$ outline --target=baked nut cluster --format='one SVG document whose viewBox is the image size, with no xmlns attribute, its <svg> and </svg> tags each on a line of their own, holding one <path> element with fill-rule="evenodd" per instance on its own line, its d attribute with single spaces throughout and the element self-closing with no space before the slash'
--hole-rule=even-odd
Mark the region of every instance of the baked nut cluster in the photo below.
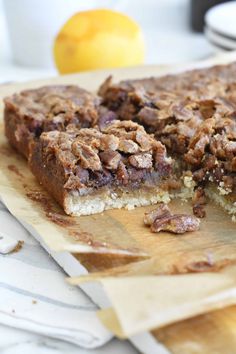
<svg viewBox="0 0 236 354">
<path fill-rule="evenodd" d="M 165 147 L 151 135 L 146 133 L 143 127 L 132 121 L 123 121 L 113 120 L 105 125 L 101 128 L 92 128 L 76 129 L 70 126 L 65 132 L 54 131 L 42 133 L 39 140 L 41 145 L 44 160 L 57 159 L 63 167 L 67 178 L 64 187 L 67 189 L 74 189 L 84 187 L 100 187 L 112 183 L 118 185 L 131 185 L 135 188 L 147 179 L 157 181 L 171 174 L 171 167 L 172 159 L 167 157 Z"/>
</svg>

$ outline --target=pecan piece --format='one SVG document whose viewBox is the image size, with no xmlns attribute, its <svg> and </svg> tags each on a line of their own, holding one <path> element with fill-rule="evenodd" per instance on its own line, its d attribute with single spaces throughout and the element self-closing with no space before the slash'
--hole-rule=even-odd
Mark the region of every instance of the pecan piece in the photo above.
<svg viewBox="0 0 236 354">
<path fill-rule="evenodd" d="M 125 165 L 122 161 L 120 161 L 116 174 L 117 175 L 117 179 L 125 185 L 127 185 L 129 180 L 129 176 Z"/>
<path fill-rule="evenodd" d="M 134 167 L 140 169 L 150 169 L 152 166 L 152 155 L 149 153 L 145 153 L 141 154 L 138 154 L 130 156 L 129 159 L 128 158 L 130 164 Z"/>
<path fill-rule="evenodd" d="M 101 85 L 98 91 L 98 93 L 100 96 L 104 96 L 109 89 L 112 85 L 112 77 L 111 75 L 106 78 L 106 79 Z"/>
<path fill-rule="evenodd" d="M 99 149 L 102 150 L 112 150 L 114 151 L 118 149 L 119 143 L 119 138 L 112 134 L 110 135 L 105 135 L 101 137 L 100 141 L 100 145 Z"/>
<path fill-rule="evenodd" d="M 206 119 L 211 118 L 214 114 L 216 110 L 216 107 L 217 103 L 213 100 L 209 99 L 207 100 L 203 100 L 199 102 L 199 109 L 204 119 Z"/>
<path fill-rule="evenodd" d="M 144 224 L 147 225 L 152 225 L 153 223 L 156 219 L 160 219 L 164 217 L 172 215 L 171 214 L 171 213 L 168 206 L 166 204 L 162 203 L 158 206 L 159 207 L 154 209 L 150 211 L 149 211 L 144 214 Z"/>
<path fill-rule="evenodd" d="M 72 150 L 74 154 L 80 158 L 81 166 L 86 169 L 90 169 L 93 171 L 99 171 L 102 169 L 102 165 L 98 155 L 92 148 L 77 140 L 72 144 Z"/>
<path fill-rule="evenodd" d="M 116 114 L 114 112 L 110 111 L 106 111 L 102 112 L 101 108 L 100 111 L 101 109 L 99 120 L 98 122 L 99 128 L 102 132 L 107 126 L 107 125 L 111 124 L 112 121 L 116 120 Z"/>
<path fill-rule="evenodd" d="M 78 188 L 85 187 L 83 183 L 77 178 L 75 177 L 77 176 L 71 175 L 70 175 L 67 180 L 65 184 L 64 183 L 64 188 L 69 190 L 73 190 Z"/>
<path fill-rule="evenodd" d="M 140 145 L 140 149 L 143 151 L 148 151 L 150 150 L 152 146 L 150 137 L 142 129 L 138 129 L 136 133 L 136 142 Z"/>
<path fill-rule="evenodd" d="M 155 144 L 153 154 L 156 167 L 158 168 L 158 164 L 163 162 L 166 158 L 166 149 L 164 145 L 159 141 L 156 141 Z"/>
<path fill-rule="evenodd" d="M 133 141 L 129 139 L 120 139 L 119 145 L 118 149 L 123 152 L 125 153 L 129 153 L 134 154 L 132 153 L 137 153 L 139 150 L 138 144 Z"/>
<path fill-rule="evenodd" d="M 193 205 L 193 214 L 198 218 L 204 218 L 206 216 L 206 212 L 204 208 L 204 205 L 200 204 L 197 204 Z"/>
<path fill-rule="evenodd" d="M 101 160 L 104 164 L 106 168 L 110 169 L 115 170 L 117 169 L 119 164 L 121 160 L 121 156 L 117 151 L 107 150 L 105 151 L 100 153 L 99 155 Z"/>
<path fill-rule="evenodd" d="M 236 151 L 236 142 L 234 141 L 227 141 L 225 145 L 225 149 L 227 153 L 234 153 L 235 155 Z"/>
<path fill-rule="evenodd" d="M 204 218 L 206 215 L 206 210 L 205 212 L 204 207 L 206 204 L 206 197 L 204 189 L 201 187 L 199 187 L 195 190 L 192 201 L 193 205 L 193 213 L 196 217 L 200 218 Z"/>
<path fill-rule="evenodd" d="M 178 120 L 181 121 L 187 121 L 191 119 L 193 117 L 194 113 L 194 108 L 198 107 L 196 106 L 198 105 L 194 102 L 192 102 L 180 101 L 180 102 L 172 104 L 170 108 L 171 114 L 172 115 Z"/>
<path fill-rule="evenodd" d="M 174 214 L 176 215 L 172 215 L 166 216 L 162 218 L 157 218 L 151 226 L 151 231 L 156 233 L 162 231 L 166 231 L 177 234 L 182 234 L 186 232 L 197 231 L 199 228 L 200 224 L 200 220 L 194 216 L 182 214 Z"/>
<path fill-rule="evenodd" d="M 104 132 L 108 134 L 113 134 L 121 136 L 127 133 L 133 132 L 135 133 L 140 127 L 137 123 L 130 121 L 124 120 L 122 121 L 118 120 L 114 120 L 104 128 L 103 131 Z"/>
<path fill-rule="evenodd" d="M 147 106 L 143 108 L 142 108 L 138 114 L 139 121 L 142 123 L 148 125 L 146 126 L 151 126 L 155 127 L 157 124 L 159 119 L 163 119 L 168 118 L 168 114 L 165 109 L 164 114 L 161 115 L 162 111 L 148 107 Z"/>
</svg>

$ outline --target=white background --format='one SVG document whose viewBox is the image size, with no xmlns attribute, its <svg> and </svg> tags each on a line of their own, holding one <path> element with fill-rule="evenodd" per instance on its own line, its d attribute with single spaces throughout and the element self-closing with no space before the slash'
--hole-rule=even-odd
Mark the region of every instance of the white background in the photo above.
<svg viewBox="0 0 236 354">
<path fill-rule="evenodd" d="M 103 4 L 107 4 L 109 7 L 128 14 L 140 24 L 144 33 L 146 44 L 146 64 L 161 63 L 173 63 L 205 58 L 212 54 L 213 50 L 203 35 L 194 33 L 190 30 L 189 7 L 190 1 L 186 0 L 86 0 L 74 0 L 73 3 L 78 2 L 78 8 L 85 7 L 84 4 L 88 7 L 98 3 L 100 8 Z M 56 75 L 56 70 L 52 68 L 34 68 L 27 66 L 20 66 L 15 63 L 11 55 L 10 43 L 4 13 L 3 4 L 3 0 L 0 0 L 0 82 L 29 80 L 35 78 Z M 28 0 L 32 7 L 32 12 L 36 12 L 38 16 L 42 18 L 44 29 L 49 25 L 49 14 L 45 10 L 50 4 L 54 7 L 53 2 L 59 0 Z M 23 4 L 22 0 L 6 0 L 4 1 L 10 2 Z M 35 4 L 40 4 L 41 12 L 35 9 Z M 12 11 L 18 16 L 17 7 L 13 7 Z M 23 46 L 24 38 L 19 37 L 19 41 Z M 60 2 L 70 3 L 72 0 L 60 0 Z M 30 30 L 27 36 L 33 35 Z"/>
</svg>

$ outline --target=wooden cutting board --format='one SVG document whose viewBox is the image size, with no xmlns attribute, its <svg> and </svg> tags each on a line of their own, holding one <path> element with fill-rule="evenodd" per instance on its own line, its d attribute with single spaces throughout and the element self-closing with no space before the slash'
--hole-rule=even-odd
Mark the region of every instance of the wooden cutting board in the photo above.
<svg viewBox="0 0 236 354">
<path fill-rule="evenodd" d="M 132 211 L 120 210 L 107 211 L 101 215 L 73 218 L 73 224 L 70 217 L 64 216 L 63 212 L 47 194 L 46 197 L 50 204 L 50 213 L 56 213 L 60 221 L 63 217 L 63 223 L 55 222 L 48 217 L 44 204 L 35 199 L 29 197 L 29 193 L 34 192 L 45 193 L 37 183 L 29 171 L 25 160 L 17 155 L 8 145 L 3 135 L 3 129 L 1 125 L 0 130 L 0 192 L 13 214 L 38 228 L 43 233 L 42 223 L 49 226 L 52 233 L 41 235 L 49 246 L 55 244 L 56 234 L 63 244 L 62 250 L 72 244 L 67 250 L 76 249 L 77 243 L 86 244 L 87 238 L 82 237 L 85 233 L 90 235 L 89 242 L 104 242 L 109 246 L 101 253 L 80 253 L 75 255 L 78 260 L 89 272 L 106 271 L 113 267 L 111 273 L 126 274 L 133 274 L 139 269 L 145 273 L 145 262 L 153 261 L 152 274 L 167 274 L 210 270 L 215 269 L 223 264 L 236 262 L 236 224 L 232 223 L 229 216 L 216 206 L 209 204 L 206 209 L 208 217 L 202 221 L 200 231 L 179 236 L 162 233 L 153 235 L 143 224 L 143 214 L 152 207 L 138 208 Z M 231 354 L 236 353 L 236 306 L 225 309 L 184 321 L 152 332 L 153 338 L 162 342 L 171 353 L 185 354 L 198 353 L 218 353 Z M 139 78 L 166 73 L 176 68 L 170 67 L 149 66 L 144 67 L 94 72 L 26 83 L 7 85 L 0 87 L 0 98 L 17 91 L 46 84 L 65 83 L 75 83 L 94 91 L 98 86 L 109 74 L 113 73 L 116 80 L 128 78 Z M 176 201 L 171 204 L 172 211 L 183 212 L 191 212 L 191 204 L 184 202 Z M 112 248 L 122 250 L 118 256 L 115 252 L 110 252 Z M 28 219 L 33 210 L 33 218 Z M 54 239 L 50 244 L 53 233 Z M 130 252 L 123 252 L 126 248 Z M 1 115 L 3 106 L 1 102 Z M 75 230 L 80 232 L 73 234 Z M 144 263 L 144 267 L 138 266 Z"/>
</svg>

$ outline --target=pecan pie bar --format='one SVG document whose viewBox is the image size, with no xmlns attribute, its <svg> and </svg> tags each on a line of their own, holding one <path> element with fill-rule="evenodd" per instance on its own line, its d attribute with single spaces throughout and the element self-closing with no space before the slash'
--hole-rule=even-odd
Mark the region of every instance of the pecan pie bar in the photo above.
<svg viewBox="0 0 236 354">
<path fill-rule="evenodd" d="M 125 81 L 113 85 L 110 78 L 101 86 L 99 92 L 102 97 L 104 105 L 115 111 L 119 119 L 136 121 L 142 125 L 166 146 L 168 153 L 179 163 L 181 171 L 187 171 L 186 181 L 192 181 L 198 190 L 205 189 L 207 195 L 214 199 L 232 214 L 236 213 L 236 62 L 231 64 L 190 71 L 175 75 L 169 75 L 158 78 Z M 199 207 L 194 209 L 199 211 Z"/>
<path fill-rule="evenodd" d="M 72 124 L 78 127 L 88 127 L 94 125 L 97 120 L 97 107 L 99 103 L 98 97 L 77 86 L 68 86 L 62 85 L 60 86 L 47 86 L 36 89 L 23 91 L 20 93 L 4 99 L 5 107 L 4 113 L 5 127 L 5 133 L 11 145 L 26 157 L 28 157 L 29 151 L 29 142 L 33 139 L 39 137 L 43 131 L 58 130 L 65 130 L 67 125 Z"/>
<path fill-rule="evenodd" d="M 32 171 L 41 184 L 49 191 L 64 209 L 67 214 L 76 215 L 87 215 L 101 212 L 107 209 L 125 207 L 129 209 L 138 206 L 151 204 L 161 201 L 168 202 L 169 194 L 176 186 L 176 181 L 172 178 L 171 159 L 166 156 L 166 150 L 163 144 L 154 139 L 152 135 L 146 133 L 143 127 L 134 122 L 113 120 L 104 121 L 96 128 L 89 128 L 77 129 L 70 127 L 64 132 L 57 131 L 43 132 L 40 137 L 31 144 L 29 162 Z"/>
</svg>

